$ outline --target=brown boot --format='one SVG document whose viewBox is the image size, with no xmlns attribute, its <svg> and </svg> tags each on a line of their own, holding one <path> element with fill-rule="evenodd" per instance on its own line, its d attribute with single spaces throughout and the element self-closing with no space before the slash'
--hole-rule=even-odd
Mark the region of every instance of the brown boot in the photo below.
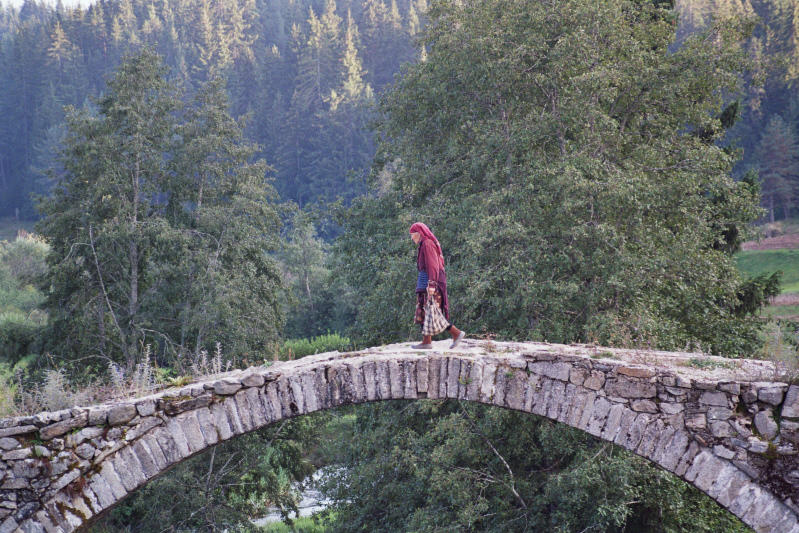
<svg viewBox="0 0 799 533">
<path fill-rule="evenodd" d="M 415 345 L 412 346 L 413 349 L 432 349 L 432 336 L 423 336 L 423 338 L 422 343 Z"/>
<path fill-rule="evenodd" d="M 457 328 L 453 325 L 450 325 L 449 331 L 453 339 L 452 345 L 450 345 L 450 349 L 456 348 L 459 344 L 465 337 L 465 332 Z"/>
</svg>

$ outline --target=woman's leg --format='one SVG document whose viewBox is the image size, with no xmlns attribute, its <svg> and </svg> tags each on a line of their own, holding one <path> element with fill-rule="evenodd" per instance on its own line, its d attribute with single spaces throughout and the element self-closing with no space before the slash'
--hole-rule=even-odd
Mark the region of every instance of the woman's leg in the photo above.
<svg viewBox="0 0 799 533">
<path fill-rule="evenodd" d="M 455 327 L 454 325 L 450 324 L 447 329 L 452 337 L 453 341 L 450 347 L 452 349 L 456 348 L 459 344 L 465 337 L 465 332 Z"/>
</svg>

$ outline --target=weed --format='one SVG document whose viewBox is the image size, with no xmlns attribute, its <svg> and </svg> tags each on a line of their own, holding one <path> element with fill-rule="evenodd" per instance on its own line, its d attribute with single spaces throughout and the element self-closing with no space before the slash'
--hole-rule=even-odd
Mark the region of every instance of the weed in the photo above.
<svg viewBox="0 0 799 533">
<path fill-rule="evenodd" d="M 694 368 L 703 369 L 708 369 L 721 368 L 730 369 L 735 368 L 733 364 L 729 362 L 722 362 L 709 359 L 692 358 L 688 361 L 681 364 L 684 366 L 689 366 Z"/>
<path fill-rule="evenodd" d="M 590 355 L 592 359 L 612 359 L 616 360 L 620 358 L 612 352 L 608 351 L 604 351 Z"/>
</svg>

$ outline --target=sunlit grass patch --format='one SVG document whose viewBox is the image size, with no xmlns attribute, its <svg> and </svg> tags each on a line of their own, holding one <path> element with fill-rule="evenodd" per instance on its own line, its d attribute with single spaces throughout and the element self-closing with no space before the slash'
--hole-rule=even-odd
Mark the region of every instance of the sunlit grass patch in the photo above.
<svg viewBox="0 0 799 533">
<path fill-rule="evenodd" d="M 745 274 L 752 277 L 762 274 L 774 272 L 779 270 L 783 272 L 781 287 L 781 293 L 799 292 L 799 250 L 759 250 L 743 251 L 735 255 L 738 267 Z"/>
</svg>

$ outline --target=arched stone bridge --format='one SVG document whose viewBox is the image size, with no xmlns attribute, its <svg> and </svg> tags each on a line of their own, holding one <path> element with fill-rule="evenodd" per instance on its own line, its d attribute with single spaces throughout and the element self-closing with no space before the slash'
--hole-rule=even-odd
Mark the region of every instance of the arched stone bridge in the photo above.
<svg viewBox="0 0 799 533">
<path fill-rule="evenodd" d="M 389 399 L 456 398 L 537 414 L 569 425 L 626 448 L 695 485 L 759 532 L 799 532 L 799 387 L 777 380 L 771 363 L 687 354 L 531 343 L 465 341 L 460 349 L 421 352 L 402 344 L 349 353 L 329 353 L 226 374 L 204 382 L 117 403 L 0 420 L 0 533 L 63 533 L 79 530 L 138 488 L 185 459 L 222 441 L 289 417 L 344 405 Z"/>
</svg>

